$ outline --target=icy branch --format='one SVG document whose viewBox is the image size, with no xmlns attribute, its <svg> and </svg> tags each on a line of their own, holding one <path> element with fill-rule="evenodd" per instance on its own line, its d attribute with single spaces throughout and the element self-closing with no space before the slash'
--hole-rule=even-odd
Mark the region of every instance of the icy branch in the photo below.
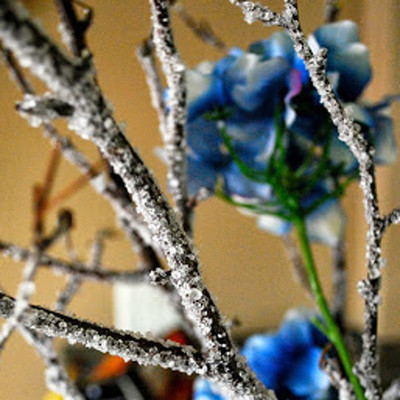
<svg viewBox="0 0 400 400">
<path fill-rule="evenodd" d="M 286 29 L 294 43 L 294 48 L 298 55 L 303 59 L 313 84 L 320 96 L 321 102 L 326 108 L 339 132 L 339 139 L 346 143 L 359 163 L 360 177 L 360 185 L 363 192 L 366 221 L 368 225 L 367 241 L 368 283 L 363 292 L 365 303 L 365 331 L 363 337 L 363 351 L 358 367 L 358 372 L 362 383 L 366 388 L 367 398 L 371 400 L 379 398 L 381 393 L 380 380 L 378 372 L 377 339 L 377 302 L 381 269 L 383 265 L 381 254 L 381 231 L 382 222 L 380 217 L 376 190 L 375 175 L 375 169 L 373 157 L 373 149 L 367 142 L 361 133 L 360 128 L 346 112 L 335 94 L 326 74 L 326 67 L 327 51 L 323 48 L 314 54 L 301 29 L 296 0 L 285 0 L 285 9 L 281 15 L 276 14 L 267 8 L 258 5 L 249 1 L 229 0 L 234 4 L 239 6 L 245 14 L 246 21 L 251 23 L 256 20 L 266 23 L 274 23 Z"/>
<path fill-rule="evenodd" d="M 193 323 L 204 347 L 210 378 L 218 379 L 220 387 L 225 391 L 245 399 L 260 399 L 274 398 L 273 394 L 268 392 L 249 369 L 233 344 L 222 318 L 199 272 L 199 261 L 190 241 L 185 234 L 172 209 L 161 192 L 151 174 L 138 155 L 129 144 L 115 120 L 93 77 L 79 60 L 72 59 L 61 51 L 28 18 L 25 12 L 19 6 L 4 0 L 0 0 L 0 38 L 6 47 L 13 51 L 20 63 L 28 67 L 58 95 L 74 107 L 75 111 L 68 125 L 84 138 L 93 140 L 115 171 L 122 179 L 148 226 L 156 243 L 160 246 L 171 270 L 171 283 L 177 292 L 187 315 Z M 111 352 L 115 354 L 115 348 L 111 348 Z"/>
<path fill-rule="evenodd" d="M 203 375 L 207 372 L 201 355 L 190 346 L 182 346 L 170 341 L 161 340 L 134 333 L 127 333 L 106 328 L 90 322 L 71 317 L 36 306 L 29 306 L 24 312 L 21 322 L 25 327 L 50 337 L 58 337 L 67 339 L 70 344 L 78 343 L 101 352 L 119 356 L 126 361 L 135 361 L 142 365 L 155 365 L 189 374 L 195 373 Z M 0 317 L 9 318 L 14 312 L 15 300 L 0 292 Z"/>
<path fill-rule="evenodd" d="M 126 272 L 113 269 L 108 267 L 102 266 L 102 268 L 92 269 L 89 266 L 79 262 L 69 262 L 58 259 L 42 253 L 37 263 L 41 266 L 50 268 L 56 272 L 59 273 L 75 276 L 85 280 L 96 281 L 107 283 L 125 282 L 125 283 L 142 281 L 148 280 L 148 271 L 144 269 Z M 33 256 L 33 251 L 20 247 L 16 245 L 0 241 L 0 251 L 3 256 L 11 258 L 16 261 L 26 261 Z"/>
<path fill-rule="evenodd" d="M 66 370 L 59 361 L 58 356 L 54 349 L 51 338 L 44 336 L 24 327 L 20 327 L 19 330 L 28 343 L 32 345 L 43 360 L 46 367 L 45 376 L 46 374 L 46 382 L 48 389 L 57 393 L 66 400 L 84 400 L 83 395 L 78 390 L 75 385 L 70 379 Z"/>
<path fill-rule="evenodd" d="M 186 119 L 187 115 L 186 92 L 186 68 L 180 55 L 175 45 L 173 34 L 170 24 L 169 7 L 169 0 L 150 0 L 153 28 L 152 35 L 157 55 L 161 63 L 162 68 L 165 75 L 168 87 L 168 111 L 164 127 L 161 131 L 163 135 L 164 145 L 168 167 L 168 172 L 167 177 L 169 189 L 174 199 L 175 204 L 181 217 L 183 227 L 186 232 L 190 232 L 190 218 L 188 205 L 186 151 Z"/>
</svg>

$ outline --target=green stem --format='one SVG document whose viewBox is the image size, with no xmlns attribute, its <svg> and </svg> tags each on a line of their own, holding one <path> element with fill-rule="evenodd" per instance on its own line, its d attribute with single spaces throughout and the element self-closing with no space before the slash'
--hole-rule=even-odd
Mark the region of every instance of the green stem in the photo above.
<svg viewBox="0 0 400 400">
<path fill-rule="evenodd" d="M 347 376 L 353 387 L 356 396 L 358 400 L 365 400 L 364 391 L 357 377 L 352 370 L 352 363 L 341 333 L 332 315 L 322 289 L 317 272 L 306 228 L 305 220 L 304 216 L 294 217 L 293 222 L 296 228 L 300 244 L 309 281 L 317 303 L 324 320 L 329 340 L 332 342 L 336 349 Z"/>
</svg>

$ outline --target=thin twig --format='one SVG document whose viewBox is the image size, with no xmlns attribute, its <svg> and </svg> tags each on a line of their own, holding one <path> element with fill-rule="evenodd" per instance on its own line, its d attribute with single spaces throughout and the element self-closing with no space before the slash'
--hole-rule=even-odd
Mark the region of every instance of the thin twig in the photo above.
<svg viewBox="0 0 400 400">
<path fill-rule="evenodd" d="M 81 2 L 72 0 L 54 0 L 60 15 L 60 23 L 63 35 L 62 34 L 64 41 L 75 56 L 82 56 L 83 51 L 87 49 L 85 34 L 91 23 L 93 15 L 92 9 L 87 5 Z M 83 19 L 79 19 L 74 9 L 73 3 L 77 4 L 80 6 L 84 7 L 85 12 L 85 16 Z"/>
<path fill-rule="evenodd" d="M 140 269 L 133 271 L 126 272 L 103 266 L 97 269 L 91 269 L 90 266 L 80 262 L 69 262 L 58 259 L 42 253 L 37 263 L 42 267 L 52 268 L 55 272 L 79 277 L 85 280 L 96 281 L 110 284 L 119 282 L 130 283 L 149 280 L 147 269 Z M 11 258 L 16 261 L 26 261 L 33 255 L 33 251 L 16 245 L 0 241 L 0 252 L 2 256 Z"/>
<path fill-rule="evenodd" d="M 84 155 L 78 151 L 69 139 L 61 136 L 53 125 L 49 123 L 43 123 L 44 135 L 49 138 L 53 145 L 59 147 L 65 159 L 66 159 L 77 167 L 83 175 L 89 177 L 91 186 L 108 200 L 113 208 L 121 226 L 131 241 L 135 250 L 137 251 L 143 265 L 154 266 L 157 261 L 158 266 L 161 265 L 155 250 L 151 237 L 146 226 L 144 225 L 134 207 L 118 190 L 112 183 L 107 182 L 105 174 L 98 174 L 95 167 L 91 165 Z M 0 48 L 5 57 L 3 57 L 11 75 L 18 77 L 16 80 L 19 87 L 24 94 L 35 94 L 31 86 L 9 50 Z M 50 207 L 61 199 L 57 197 L 48 201 Z"/>
<path fill-rule="evenodd" d="M 185 24 L 186 26 L 190 28 L 195 35 L 199 37 L 202 41 L 211 46 L 225 53 L 226 53 L 230 50 L 223 41 L 215 33 L 212 28 L 207 21 L 201 20 L 199 22 L 191 15 L 187 11 L 180 3 L 176 3 L 172 6 L 172 10 L 176 11 L 179 16 Z"/>
<path fill-rule="evenodd" d="M 345 246 L 343 241 L 339 241 L 337 245 L 332 249 L 332 267 L 333 271 L 332 278 L 333 284 L 332 313 L 335 318 L 337 323 L 340 328 L 344 331 L 344 321 L 346 305 L 347 295 L 347 277 L 345 253 Z"/>
<path fill-rule="evenodd" d="M 295 244 L 288 234 L 283 237 L 286 253 L 292 267 L 293 274 L 297 282 L 305 291 L 308 297 L 314 302 L 315 298 L 313 291 L 312 292 L 303 261 Z"/>
<path fill-rule="evenodd" d="M 168 168 L 167 178 L 169 190 L 173 197 L 178 212 L 179 212 L 183 227 L 185 231 L 191 233 L 191 218 L 189 214 L 191 210 L 188 207 L 187 168 L 186 154 L 187 150 L 186 139 L 186 119 L 187 115 L 186 90 L 186 77 L 185 72 L 186 68 L 174 42 L 174 36 L 170 25 L 169 4 L 169 0 L 150 0 L 153 28 L 152 32 L 153 40 L 158 58 L 159 58 L 168 86 L 168 106 L 169 110 L 165 122 L 165 129 L 162 129 L 163 138 Z"/>
<path fill-rule="evenodd" d="M 338 16 L 340 9 L 339 4 L 339 0 L 325 0 L 324 20 L 326 24 L 327 23 L 335 22 Z"/>
</svg>

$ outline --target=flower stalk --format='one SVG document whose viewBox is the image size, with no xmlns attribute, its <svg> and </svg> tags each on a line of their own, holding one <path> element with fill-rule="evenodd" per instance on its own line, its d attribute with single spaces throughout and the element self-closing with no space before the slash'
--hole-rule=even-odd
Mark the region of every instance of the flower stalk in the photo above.
<svg viewBox="0 0 400 400">
<path fill-rule="evenodd" d="M 365 400 L 364 391 L 357 377 L 353 372 L 353 368 L 349 353 L 345 345 L 343 337 L 339 328 L 331 312 L 319 279 L 312 251 L 310 241 L 308 237 L 305 220 L 304 216 L 298 216 L 293 218 L 293 223 L 296 229 L 302 254 L 303 255 L 304 263 L 311 289 L 314 294 L 316 302 L 323 317 L 325 323 L 323 327 L 324 332 L 335 347 L 344 369 L 349 380 L 353 387 L 356 396 L 358 400 Z"/>
</svg>

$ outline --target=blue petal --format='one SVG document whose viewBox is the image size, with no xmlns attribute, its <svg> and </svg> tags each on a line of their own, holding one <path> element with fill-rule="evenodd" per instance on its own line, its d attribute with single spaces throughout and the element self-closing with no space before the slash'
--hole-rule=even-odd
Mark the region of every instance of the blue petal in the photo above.
<svg viewBox="0 0 400 400">
<path fill-rule="evenodd" d="M 332 62 L 328 66 L 328 71 L 339 71 L 339 80 L 337 90 L 338 95 L 345 101 L 354 101 L 359 97 L 370 80 L 372 75 L 372 71 L 369 58 L 369 52 L 366 46 L 360 43 L 354 43 L 342 50 L 335 53 L 331 59 Z M 328 60 L 330 59 L 328 54 Z"/>
<path fill-rule="evenodd" d="M 316 347 L 312 347 L 300 357 L 294 361 L 286 378 L 286 385 L 295 395 L 309 398 L 316 399 L 322 395 L 324 391 L 328 389 L 329 385 L 329 377 L 319 368 L 319 362 L 322 350 Z"/>
<path fill-rule="evenodd" d="M 200 116 L 205 112 L 209 112 L 221 107 L 221 103 L 223 102 L 223 98 L 222 89 L 223 91 L 222 81 L 212 73 L 214 66 L 210 63 L 202 63 L 200 66 L 192 70 L 188 70 L 186 74 L 187 90 L 188 116 L 188 123 Z"/>
<path fill-rule="evenodd" d="M 199 117 L 187 124 L 188 137 L 187 138 L 188 144 L 192 152 L 213 164 L 222 163 L 224 156 L 221 151 L 221 147 L 223 143 L 221 135 L 217 127 L 217 123 L 206 119 L 202 117 Z"/>
<path fill-rule="evenodd" d="M 333 165 L 342 165 L 346 174 L 350 173 L 356 170 L 358 164 L 356 159 L 351 152 L 347 145 L 343 142 L 339 140 L 337 134 L 334 134 L 330 146 L 330 154 L 329 159 Z"/>
<path fill-rule="evenodd" d="M 343 237 L 346 223 L 346 217 L 344 212 L 339 203 L 335 200 L 331 200 L 326 202 L 310 215 L 306 218 L 307 229 L 310 240 L 324 244 L 332 247 L 336 246 Z"/>
<path fill-rule="evenodd" d="M 285 351 L 289 354 L 294 355 L 299 352 L 302 352 L 306 349 L 313 344 L 312 326 L 309 321 L 305 320 L 288 320 L 283 323 L 279 332 L 279 337 L 281 341 L 285 344 Z"/>
<path fill-rule="evenodd" d="M 279 339 L 276 335 L 254 335 L 247 340 L 243 348 L 241 353 L 245 356 L 250 367 L 265 386 L 276 391 L 282 383 L 281 378 L 283 372 L 287 366 L 288 361 L 285 356 L 286 356 L 281 350 L 281 343 Z"/>
<path fill-rule="evenodd" d="M 281 31 L 275 33 L 270 36 L 270 38 L 262 41 L 255 42 L 249 46 L 249 51 L 253 53 L 261 55 L 263 59 L 267 60 L 273 58 L 280 57 L 286 59 L 288 63 L 292 63 L 294 55 L 293 42 L 287 33 Z"/>
<path fill-rule="evenodd" d="M 393 134 L 393 121 L 391 118 L 381 114 L 375 117 L 375 122 L 373 132 L 374 143 L 375 149 L 375 160 L 377 164 L 391 164 L 396 161 L 397 153 L 397 146 L 395 138 Z"/>
<path fill-rule="evenodd" d="M 248 112 L 244 110 L 238 109 L 233 110 L 232 116 L 227 120 L 226 125 L 227 133 L 232 139 L 245 140 L 256 140 L 263 136 L 268 137 L 271 135 L 271 130 L 274 126 L 273 113 L 274 113 L 273 109 L 268 109 L 263 107 L 256 112 Z"/>
<path fill-rule="evenodd" d="M 273 215 L 263 215 L 257 218 L 257 226 L 262 230 L 267 231 L 272 234 L 279 236 L 287 235 L 290 231 L 292 227 L 292 224 L 286 220 Z"/>
<path fill-rule="evenodd" d="M 197 195 L 201 188 L 206 188 L 212 191 L 214 190 L 217 180 L 217 175 L 218 171 L 211 165 L 199 157 L 194 157 L 190 154 L 187 159 L 188 181 L 188 190 L 190 195 L 193 196 Z"/>
<path fill-rule="evenodd" d="M 352 43 L 359 42 L 358 27 L 354 22 L 348 20 L 342 21 L 324 25 L 316 30 L 313 34 L 319 45 L 328 49 L 328 51 L 336 51 L 342 49 Z"/>
<path fill-rule="evenodd" d="M 252 54 L 248 54 L 240 58 L 236 64 L 229 72 L 229 79 L 232 86 L 231 91 L 232 97 L 237 105 L 243 109 L 249 111 L 253 111 L 267 103 L 267 109 L 274 111 L 279 100 L 282 95 L 287 89 L 286 79 L 290 68 L 289 64 L 281 58 L 277 58 L 262 62 L 258 57 Z"/>
<path fill-rule="evenodd" d="M 224 398 L 216 392 L 211 383 L 201 378 L 199 378 L 195 381 L 194 388 L 193 399 L 196 400 L 224 400 Z"/>
<path fill-rule="evenodd" d="M 224 169 L 222 173 L 224 181 L 224 191 L 230 196 L 239 196 L 243 198 L 250 199 L 255 199 L 260 202 L 269 201 L 272 197 L 272 189 L 270 185 L 263 183 L 256 182 L 248 178 L 242 174 L 237 164 L 232 162 L 228 167 Z"/>
</svg>

